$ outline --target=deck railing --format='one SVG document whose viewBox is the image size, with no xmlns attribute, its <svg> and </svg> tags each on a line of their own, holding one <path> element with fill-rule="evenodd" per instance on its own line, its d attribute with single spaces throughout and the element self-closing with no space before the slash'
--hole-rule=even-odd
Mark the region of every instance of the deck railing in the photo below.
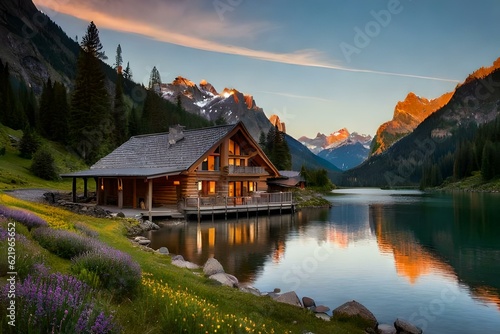
<svg viewBox="0 0 500 334">
<path fill-rule="evenodd" d="M 247 196 L 231 197 L 221 196 L 199 197 L 186 197 L 184 201 L 184 208 L 195 207 L 211 207 L 222 206 L 226 207 L 233 206 L 247 206 L 251 205 L 255 206 L 273 204 L 292 204 L 292 192 L 281 192 L 279 193 L 258 193 Z"/>
<path fill-rule="evenodd" d="M 229 167 L 228 165 L 228 170 L 229 174 L 264 174 L 266 173 L 265 168 L 258 166 L 238 166 L 230 165 Z"/>
</svg>

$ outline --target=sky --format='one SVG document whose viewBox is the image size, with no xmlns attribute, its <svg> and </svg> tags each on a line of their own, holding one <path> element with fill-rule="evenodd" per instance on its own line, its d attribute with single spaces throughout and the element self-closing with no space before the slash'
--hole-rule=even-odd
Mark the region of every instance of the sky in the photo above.
<svg viewBox="0 0 500 334">
<path fill-rule="evenodd" d="M 163 82 L 172 82 L 177 75 L 185 77 L 196 83 L 207 79 L 220 93 L 226 86 L 252 96 L 268 117 L 276 113 L 286 124 L 288 134 L 297 138 L 304 135 L 313 138 L 319 132 L 327 135 L 345 127 L 351 132 L 374 135 L 381 124 L 391 119 L 397 102 L 404 99 L 409 92 L 431 99 L 451 91 L 471 73 L 481 66 L 490 66 L 500 55 L 500 0 L 319 0 L 315 1 L 255 0 L 34 0 L 35 5 L 44 12 L 71 37 L 82 39 L 91 20 L 96 24 L 110 65 L 114 63 L 117 45 L 121 45 L 124 63 L 130 62 L 134 81 L 147 85 L 152 68 L 156 66 Z"/>
</svg>

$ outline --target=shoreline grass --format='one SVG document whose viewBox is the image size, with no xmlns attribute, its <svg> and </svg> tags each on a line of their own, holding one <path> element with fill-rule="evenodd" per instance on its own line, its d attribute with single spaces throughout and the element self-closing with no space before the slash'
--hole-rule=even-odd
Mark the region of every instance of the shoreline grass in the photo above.
<svg viewBox="0 0 500 334">
<path fill-rule="evenodd" d="M 111 312 L 124 333 L 142 332 L 147 333 L 164 333 L 166 329 L 172 332 L 201 333 L 246 333 L 250 332 L 261 333 L 300 333 L 307 331 L 318 333 L 364 333 L 355 323 L 333 322 L 326 322 L 317 318 L 307 310 L 276 302 L 266 297 L 259 297 L 227 287 L 215 285 L 212 281 L 194 274 L 188 270 L 175 267 L 171 263 L 170 257 L 153 252 L 147 252 L 130 241 L 125 235 L 125 222 L 119 219 L 106 219 L 84 216 L 43 204 L 23 201 L 1 193 L 0 204 L 31 211 L 41 217 L 52 217 L 48 222 L 49 226 L 67 230 L 74 230 L 74 222 L 85 226 L 98 234 L 98 240 L 103 243 L 127 254 L 139 264 L 144 274 L 137 294 L 120 299 L 115 298 L 104 290 L 97 294 L 97 302 Z M 44 250 L 45 261 L 52 271 L 67 274 L 71 274 L 71 264 L 69 260 L 62 260 L 57 256 Z M 195 323 L 194 327 L 185 323 L 189 319 Z M 169 297 L 168 306 L 164 301 L 167 293 Z"/>
</svg>

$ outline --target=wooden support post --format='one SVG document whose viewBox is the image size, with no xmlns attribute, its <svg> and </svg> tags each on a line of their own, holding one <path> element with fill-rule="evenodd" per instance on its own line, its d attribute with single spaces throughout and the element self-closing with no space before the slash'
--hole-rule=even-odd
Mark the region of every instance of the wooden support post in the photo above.
<svg viewBox="0 0 500 334">
<path fill-rule="evenodd" d="M 117 179 L 118 183 L 118 208 L 121 209 L 123 208 L 123 180 L 120 178 Z"/>
<path fill-rule="evenodd" d="M 100 203 L 100 199 L 99 182 L 99 178 L 95 177 L 94 176 L 94 180 L 96 185 L 96 204 L 99 205 Z"/>
<path fill-rule="evenodd" d="M 88 181 L 86 177 L 83 178 L 84 186 L 84 198 L 86 199 L 88 196 L 88 184 L 87 180 Z"/>
<path fill-rule="evenodd" d="M 133 195 L 132 204 L 133 208 L 137 208 L 137 182 L 136 178 L 133 178 Z"/>
<path fill-rule="evenodd" d="M 147 200 L 148 208 L 148 212 L 149 220 L 152 221 L 152 205 L 153 187 L 153 181 L 154 180 L 150 179 L 148 181 L 148 196 Z"/>
<path fill-rule="evenodd" d="M 76 177 L 73 177 L 72 184 L 72 199 L 75 204 L 77 201 L 76 184 Z"/>
</svg>

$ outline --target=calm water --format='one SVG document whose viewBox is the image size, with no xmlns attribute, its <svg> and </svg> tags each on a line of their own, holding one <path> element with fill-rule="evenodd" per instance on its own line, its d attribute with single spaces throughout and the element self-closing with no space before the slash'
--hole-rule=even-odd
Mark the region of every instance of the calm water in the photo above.
<svg viewBox="0 0 500 334">
<path fill-rule="evenodd" d="M 215 257 L 222 263 L 226 271 L 235 275 L 242 282 L 248 282 L 262 291 L 272 291 L 276 286 L 284 291 L 295 290 L 300 297 L 308 296 L 333 309 L 346 301 L 355 299 L 363 304 L 375 314 L 380 323 L 391 323 L 398 317 L 404 318 L 423 328 L 426 333 L 500 333 L 500 194 L 428 194 L 417 191 L 392 191 L 373 189 L 336 190 L 329 198 L 333 205 L 331 209 L 304 210 L 293 215 L 252 217 L 238 220 L 181 224 L 172 224 L 150 234 L 153 248 L 167 246 L 171 253 L 181 254 L 188 260 L 202 265 L 208 257 Z"/>
</svg>

